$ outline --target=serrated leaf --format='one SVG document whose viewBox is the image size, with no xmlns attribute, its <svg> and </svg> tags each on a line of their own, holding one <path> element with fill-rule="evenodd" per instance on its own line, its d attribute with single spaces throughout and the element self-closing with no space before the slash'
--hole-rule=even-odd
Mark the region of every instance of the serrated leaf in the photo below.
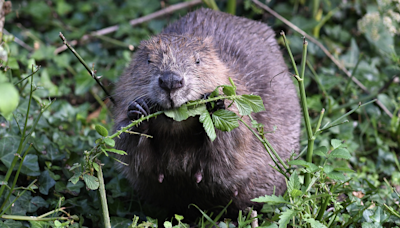
<svg viewBox="0 0 400 228">
<path fill-rule="evenodd" d="M 219 110 L 218 110 L 212 114 L 212 120 L 216 128 L 221 130 L 224 131 L 231 131 L 236 128 L 239 127 L 238 118 L 238 116 L 234 113 L 231 111 L 223 109 Z"/>
<path fill-rule="evenodd" d="M 303 160 L 293 160 L 288 162 L 289 165 L 300 165 L 306 167 L 310 172 L 314 172 L 314 171 L 318 170 L 318 166 L 314 165 L 313 163 L 307 162 Z"/>
<path fill-rule="evenodd" d="M 107 146 L 114 147 L 115 146 L 115 142 L 114 139 L 108 138 L 104 138 L 104 141 Z"/>
<path fill-rule="evenodd" d="M 310 224 L 312 228 L 326 228 L 326 226 L 318 221 L 312 218 L 308 218 L 310 219 L 304 219 L 306 222 Z"/>
<path fill-rule="evenodd" d="M 86 185 L 89 189 L 94 190 L 98 189 L 99 185 L 99 181 L 97 177 L 89 175 L 90 174 L 84 174 L 83 177 L 83 179 Z"/>
<path fill-rule="evenodd" d="M 347 149 L 343 148 L 339 148 L 334 150 L 330 153 L 329 157 L 332 158 L 337 158 L 350 159 L 352 157 Z"/>
<path fill-rule="evenodd" d="M 164 111 L 164 114 L 169 117 L 179 122 L 180 121 L 186 120 L 189 116 L 188 113 L 188 109 L 186 105 L 183 105 L 178 108 L 172 109 L 171 109 Z"/>
<path fill-rule="evenodd" d="M 234 95 L 236 94 L 235 89 L 234 87 L 226 85 L 223 85 L 223 93 L 228 96 Z"/>
<path fill-rule="evenodd" d="M 261 203 L 267 203 L 272 205 L 275 204 L 280 204 L 282 203 L 287 204 L 291 204 L 291 203 L 287 201 L 281 196 L 277 196 L 273 195 L 271 196 L 265 195 L 267 196 L 262 196 L 251 200 L 251 201 Z"/>
<path fill-rule="evenodd" d="M 344 181 L 348 179 L 347 177 L 343 175 L 343 173 L 338 172 L 334 171 L 329 173 L 328 172 L 327 176 L 332 179 L 337 180 Z"/>
<path fill-rule="evenodd" d="M 295 189 L 299 190 L 300 188 L 301 187 L 299 178 L 296 171 L 294 171 L 291 175 L 288 182 L 288 191 L 291 192 Z"/>
<path fill-rule="evenodd" d="M 202 124 L 203 122 L 203 127 L 211 141 L 214 141 L 216 137 L 216 134 L 214 126 L 212 120 L 208 111 L 206 109 L 200 116 L 199 120 Z"/>
<path fill-rule="evenodd" d="M 108 136 L 108 132 L 106 128 L 98 124 L 95 125 L 95 129 L 101 136 L 105 137 Z"/>
<path fill-rule="evenodd" d="M 112 148 L 108 148 L 105 150 L 111 152 L 121 155 L 127 155 L 127 153 L 125 151 Z"/>
<path fill-rule="evenodd" d="M 235 99 L 234 103 L 235 103 L 238 109 L 240 115 L 244 116 L 245 115 L 249 115 L 251 113 L 252 109 L 252 108 L 248 102 L 242 98 L 237 98 L 239 99 Z"/>
<path fill-rule="evenodd" d="M 280 216 L 279 217 L 280 219 L 278 223 L 279 223 L 279 228 L 286 228 L 287 226 L 287 225 L 293 217 L 294 216 L 298 213 L 297 212 L 293 210 L 289 209 L 285 210 L 287 211 L 282 212 Z"/>
<path fill-rule="evenodd" d="M 317 148 L 312 152 L 315 154 L 322 157 L 327 157 L 328 148 L 324 146 L 322 146 Z"/>
<path fill-rule="evenodd" d="M 293 198 L 295 198 L 303 195 L 303 192 L 299 190 L 295 189 L 291 191 L 290 194 Z"/>
<path fill-rule="evenodd" d="M 265 111 L 265 108 L 262 100 L 260 96 L 254 95 L 242 95 L 242 97 L 251 107 L 254 113 L 256 113 L 261 111 Z"/>
<path fill-rule="evenodd" d="M 194 107 L 189 107 L 187 110 L 188 115 L 192 117 L 199 115 L 200 115 L 204 112 L 205 112 L 207 108 L 206 109 L 206 104 L 202 104 Z"/>
<path fill-rule="evenodd" d="M 342 141 L 337 139 L 332 139 L 331 142 L 332 147 L 335 149 L 342 145 Z"/>
</svg>

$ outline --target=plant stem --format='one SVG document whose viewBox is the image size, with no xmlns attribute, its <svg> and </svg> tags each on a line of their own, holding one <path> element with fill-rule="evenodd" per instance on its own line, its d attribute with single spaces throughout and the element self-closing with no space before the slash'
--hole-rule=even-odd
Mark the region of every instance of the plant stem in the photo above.
<svg viewBox="0 0 400 228">
<path fill-rule="evenodd" d="M 20 198 L 30 187 L 31 189 L 31 186 L 38 180 L 34 180 L 31 184 L 18 195 L 15 198 L 4 210 L 0 215 L 1 218 L 3 218 L 4 213 Z M 9 198 L 10 197 L 7 197 L 7 202 Z M 11 190 L 10 193 L 12 192 Z"/>
<path fill-rule="evenodd" d="M 101 165 L 102 164 L 98 161 L 97 163 L 99 168 L 98 172 L 97 170 L 99 182 L 99 190 L 102 208 L 103 214 L 103 218 L 104 226 L 107 228 L 111 228 L 110 217 L 109 215 L 107 201 L 105 187 L 102 170 Z"/>
<path fill-rule="evenodd" d="M 235 15 L 236 11 L 236 0 L 228 0 L 227 3 L 227 12 L 233 15 Z"/>
</svg>

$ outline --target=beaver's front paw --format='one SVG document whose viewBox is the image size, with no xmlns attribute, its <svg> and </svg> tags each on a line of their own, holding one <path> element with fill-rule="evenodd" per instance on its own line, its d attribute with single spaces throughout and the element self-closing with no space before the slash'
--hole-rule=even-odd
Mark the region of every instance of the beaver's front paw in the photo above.
<svg viewBox="0 0 400 228">
<path fill-rule="evenodd" d="M 129 119 L 133 121 L 138 119 L 143 116 L 146 116 L 150 114 L 150 111 L 147 104 L 146 103 L 143 98 L 139 98 L 131 102 L 130 103 L 128 107 L 128 112 L 127 114 Z"/>
<path fill-rule="evenodd" d="M 224 100 L 221 99 L 216 101 L 206 103 L 207 110 L 211 113 L 215 112 L 216 111 L 221 109 L 225 109 L 225 107 Z M 207 93 L 203 95 L 203 99 L 208 99 L 211 93 Z"/>
</svg>

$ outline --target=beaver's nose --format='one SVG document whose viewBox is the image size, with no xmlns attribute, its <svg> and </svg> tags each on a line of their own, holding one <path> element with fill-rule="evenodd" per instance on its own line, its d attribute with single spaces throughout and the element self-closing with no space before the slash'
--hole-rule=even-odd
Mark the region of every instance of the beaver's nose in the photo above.
<svg viewBox="0 0 400 228">
<path fill-rule="evenodd" d="M 178 89 L 184 86 L 184 81 L 182 77 L 172 72 L 164 72 L 159 79 L 159 86 L 164 89 L 164 90 L 169 91 L 176 89 Z"/>
</svg>

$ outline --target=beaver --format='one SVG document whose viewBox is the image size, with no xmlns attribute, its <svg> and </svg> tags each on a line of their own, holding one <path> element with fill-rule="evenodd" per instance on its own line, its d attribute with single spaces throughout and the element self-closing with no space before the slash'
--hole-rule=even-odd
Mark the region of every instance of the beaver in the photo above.
<svg viewBox="0 0 400 228">
<path fill-rule="evenodd" d="M 261 96 L 266 110 L 252 115 L 254 119 L 265 125 L 266 137 L 275 149 L 284 160 L 288 159 L 292 152 L 297 152 L 299 147 L 300 127 L 301 116 L 298 96 L 272 29 L 263 23 L 208 9 L 199 9 L 181 18 L 168 26 L 158 35 L 140 43 L 130 65 L 117 83 L 114 96 L 116 102 L 114 110 L 115 118 L 115 130 L 125 127 L 132 121 L 156 111 L 177 108 L 189 101 L 202 98 L 214 90 L 218 85 L 229 85 L 230 76 L 236 85 L 238 94 L 252 94 Z M 158 205 L 173 213 L 189 216 L 194 216 L 198 211 L 193 206 L 188 209 L 188 205 L 193 204 L 204 210 L 213 211 L 220 206 L 225 206 L 232 200 L 227 217 L 235 217 L 239 210 L 251 206 L 260 207 L 250 199 L 267 194 L 283 194 L 286 189 L 285 177 L 269 166 L 274 164 L 261 143 L 244 124 L 229 132 L 216 130 L 217 137 L 213 142 L 208 138 L 197 116 L 179 122 L 162 115 L 144 122 L 131 130 L 153 136 L 151 138 L 134 134 L 123 133 L 116 141 L 116 148 L 128 153 L 118 158 L 130 166 L 119 166 L 122 172 L 132 184 L 134 188 L 144 200 Z"/>
</svg>

